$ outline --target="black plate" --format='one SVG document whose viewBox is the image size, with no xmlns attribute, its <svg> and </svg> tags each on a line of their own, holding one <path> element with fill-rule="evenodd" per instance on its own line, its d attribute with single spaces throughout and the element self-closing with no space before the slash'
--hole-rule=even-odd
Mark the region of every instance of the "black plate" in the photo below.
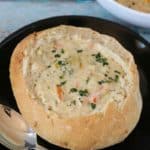
<svg viewBox="0 0 150 150">
<path fill-rule="evenodd" d="M 14 108 L 18 111 L 12 92 L 9 79 L 9 67 L 10 57 L 17 43 L 22 39 L 29 34 L 33 32 L 42 30 L 47 28 L 56 26 L 62 24 L 78 26 L 85 27 L 89 27 L 101 33 L 107 34 L 112 36 L 116 38 L 122 45 L 132 53 L 138 66 L 138 68 L 140 75 L 140 81 L 141 89 L 143 100 L 143 109 L 141 117 L 139 122 L 135 129 L 125 141 L 109 148 L 106 150 L 125 150 L 129 149 L 134 150 L 150 150 L 150 92 L 150 65 L 149 67 L 150 61 L 150 44 L 141 37 L 136 33 L 125 27 L 115 23 L 101 19 L 92 17 L 82 16 L 60 16 L 62 17 L 57 17 L 45 19 L 31 24 L 26 26 L 12 34 L 3 41 L 0 45 L 0 103 L 7 105 Z M 38 137 L 38 142 L 49 149 L 54 150 L 62 149 L 61 148 L 50 144 Z M 145 47 L 140 48 L 139 44 Z"/>
</svg>

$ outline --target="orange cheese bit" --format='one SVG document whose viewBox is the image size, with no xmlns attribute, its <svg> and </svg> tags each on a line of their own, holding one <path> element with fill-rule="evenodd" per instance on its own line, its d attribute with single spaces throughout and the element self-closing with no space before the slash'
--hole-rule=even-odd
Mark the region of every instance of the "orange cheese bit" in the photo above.
<svg viewBox="0 0 150 150">
<path fill-rule="evenodd" d="M 96 97 L 93 97 L 92 101 L 94 102 L 92 103 L 96 103 L 97 99 Z"/>
<path fill-rule="evenodd" d="M 64 93 L 62 87 L 59 85 L 57 85 L 56 88 L 57 94 L 60 100 L 63 100 L 63 97 Z"/>
</svg>

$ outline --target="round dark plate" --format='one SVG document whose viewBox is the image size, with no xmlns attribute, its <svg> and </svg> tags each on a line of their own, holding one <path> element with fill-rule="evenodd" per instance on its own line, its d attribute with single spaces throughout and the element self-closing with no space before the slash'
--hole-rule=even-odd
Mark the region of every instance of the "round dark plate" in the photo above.
<svg viewBox="0 0 150 150">
<path fill-rule="evenodd" d="M 10 106 L 18 111 L 18 110 L 12 91 L 10 84 L 9 77 L 9 69 L 10 57 L 14 49 L 18 42 L 31 33 L 37 31 L 56 26 L 62 24 L 78 26 L 83 27 L 89 27 L 101 33 L 107 34 L 112 36 L 116 38 L 122 45 L 132 53 L 138 66 L 140 77 L 140 84 L 143 100 L 143 108 L 141 117 L 139 122 L 134 131 L 130 134 L 126 140 L 121 143 L 106 149 L 109 150 L 125 150 L 129 149 L 134 150 L 150 150 L 150 44 L 141 37 L 136 33 L 125 27 L 110 21 L 105 20 L 98 18 L 91 17 L 85 16 L 59 16 L 61 17 L 48 18 L 31 24 L 26 26 L 7 37 L 4 41 L 0 43 L 0 103 Z M 38 143 L 42 145 L 51 150 L 62 150 L 62 148 L 53 145 L 45 141 L 38 137 Z"/>
</svg>

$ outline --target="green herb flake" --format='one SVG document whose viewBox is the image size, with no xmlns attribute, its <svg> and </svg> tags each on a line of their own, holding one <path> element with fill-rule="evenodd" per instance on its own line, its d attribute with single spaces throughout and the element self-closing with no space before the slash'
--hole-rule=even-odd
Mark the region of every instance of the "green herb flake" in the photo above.
<svg viewBox="0 0 150 150">
<path fill-rule="evenodd" d="M 95 109 L 96 108 L 96 104 L 94 103 L 92 103 L 90 104 L 92 109 Z"/>
<path fill-rule="evenodd" d="M 64 53 L 64 49 L 61 49 L 61 53 L 63 54 Z"/>
<path fill-rule="evenodd" d="M 54 57 L 57 58 L 61 57 L 61 55 L 59 54 L 55 54 Z"/>
<path fill-rule="evenodd" d="M 65 61 L 59 60 L 58 63 L 58 65 L 63 66 L 67 64 Z"/>
<path fill-rule="evenodd" d="M 122 74 L 118 71 L 117 70 L 113 71 L 118 74 Z"/>
<path fill-rule="evenodd" d="M 84 51 L 80 49 L 81 50 L 77 50 L 77 53 L 80 53 Z"/>
<path fill-rule="evenodd" d="M 119 78 L 118 74 L 117 76 L 116 74 L 114 78 L 110 77 L 107 78 L 109 79 L 98 81 L 98 84 L 103 85 L 101 84 L 107 83 L 118 82 Z"/>
<path fill-rule="evenodd" d="M 50 68 L 51 66 L 52 65 L 48 65 L 47 68 Z"/>
<path fill-rule="evenodd" d="M 117 82 L 119 80 L 119 76 L 117 75 L 115 75 L 114 81 Z"/>
<path fill-rule="evenodd" d="M 78 91 L 80 96 L 88 96 L 89 93 L 87 89 L 83 90 L 80 90 Z"/>
<path fill-rule="evenodd" d="M 64 81 L 59 84 L 61 86 L 65 85 L 67 81 Z"/>
<path fill-rule="evenodd" d="M 52 50 L 52 53 L 55 53 L 56 51 L 57 50 Z"/>
<path fill-rule="evenodd" d="M 61 79 L 65 78 L 64 77 L 63 75 L 58 77 Z"/>
<path fill-rule="evenodd" d="M 108 65 L 109 65 L 108 60 L 107 62 L 107 58 L 104 57 L 99 53 L 95 54 L 92 54 L 92 56 L 94 56 L 96 61 L 100 63 L 102 63 L 103 66 Z"/>
<path fill-rule="evenodd" d="M 102 85 L 102 84 L 106 82 L 103 80 L 99 81 L 98 80 L 98 84 Z"/>
<path fill-rule="evenodd" d="M 75 88 L 71 88 L 70 91 L 71 92 L 73 93 L 79 91 Z"/>
<path fill-rule="evenodd" d="M 102 81 L 98 81 L 98 84 L 102 85 L 102 84 L 111 82 L 108 80 L 100 80 Z"/>
<path fill-rule="evenodd" d="M 102 64 L 104 65 L 102 66 L 109 65 L 109 63 L 108 63 L 106 58 L 104 58 Z"/>
</svg>

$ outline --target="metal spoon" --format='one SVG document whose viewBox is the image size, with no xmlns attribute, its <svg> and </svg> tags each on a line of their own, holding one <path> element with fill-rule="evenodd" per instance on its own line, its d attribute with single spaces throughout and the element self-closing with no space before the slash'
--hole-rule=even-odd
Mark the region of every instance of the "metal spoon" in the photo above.
<svg viewBox="0 0 150 150">
<path fill-rule="evenodd" d="M 0 143 L 2 144 L 8 148 L 12 150 L 45 150 L 47 149 L 37 144 L 37 136 L 35 132 L 30 128 L 26 122 L 20 114 L 11 108 L 7 106 L 3 105 L 0 104 Z"/>
</svg>

